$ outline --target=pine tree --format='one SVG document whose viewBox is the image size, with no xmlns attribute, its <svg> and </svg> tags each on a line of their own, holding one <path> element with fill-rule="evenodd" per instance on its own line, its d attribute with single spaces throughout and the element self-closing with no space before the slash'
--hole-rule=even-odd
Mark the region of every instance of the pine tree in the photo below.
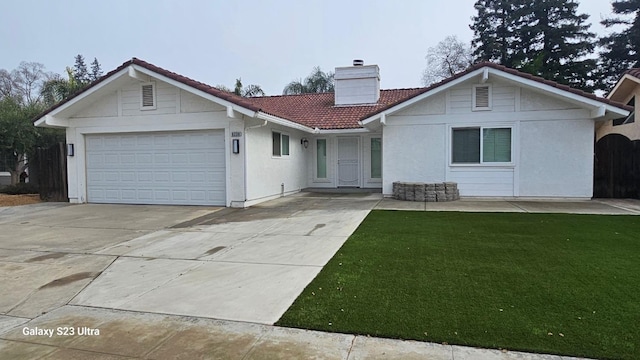
<svg viewBox="0 0 640 360">
<path fill-rule="evenodd" d="M 472 46 L 474 50 L 473 55 L 476 62 L 481 61 L 490 61 L 502 64 L 508 67 L 513 67 L 518 61 L 521 56 L 518 48 L 519 40 L 518 25 L 521 20 L 521 13 L 524 7 L 522 0 L 477 0 L 474 6 L 477 12 L 476 16 L 472 17 L 473 23 L 469 26 L 474 33 L 472 41 Z"/>
<path fill-rule="evenodd" d="M 631 68 L 640 66 L 640 0 L 618 0 L 612 2 L 613 13 L 620 16 L 615 18 L 603 20 L 601 23 L 607 28 L 619 25 L 626 25 L 626 29 L 619 32 L 614 32 L 607 36 L 601 38 L 599 44 L 603 47 L 603 51 L 600 53 L 599 72 L 601 80 L 599 84 L 601 89 L 605 90 L 609 90 L 613 87 L 620 76 L 627 70 Z"/>
<path fill-rule="evenodd" d="M 525 46 L 525 58 L 520 66 L 522 70 L 562 84 L 589 91 L 594 91 L 594 83 L 593 79 L 596 68 L 596 60 L 585 57 L 593 53 L 596 40 L 595 34 L 589 32 L 590 24 L 585 22 L 590 18 L 588 14 L 577 14 L 578 4 L 575 0 L 533 0 L 528 7 L 530 10 L 527 23 L 521 28 L 521 33 L 529 39 L 536 39 Z"/>
<path fill-rule="evenodd" d="M 93 62 L 91 64 L 91 72 L 89 75 L 89 80 L 92 82 L 96 80 L 102 76 L 102 72 L 100 63 L 98 62 L 97 58 L 94 58 Z"/>
<path fill-rule="evenodd" d="M 76 81 L 83 85 L 90 83 L 90 78 L 84 58 L 80 53 L 75 58 L 75 63 L 73 71 L 73 74 Z"/>
<path fill-rule="evenodd" d="M 574 0 L 478 0 L 475 5 L 478 15 L 474 17 L 471 29 L 475 32 L 472 44 L 476 61 L 483 60 L 492 61 L 580 89 L 593 90 L 593 78 L 596 65 L 594 60 L 584 58 L 594 51 L 595 35 L 589 31 L 588 14 L 577 14 L 578 3 Z"/>
</svg>

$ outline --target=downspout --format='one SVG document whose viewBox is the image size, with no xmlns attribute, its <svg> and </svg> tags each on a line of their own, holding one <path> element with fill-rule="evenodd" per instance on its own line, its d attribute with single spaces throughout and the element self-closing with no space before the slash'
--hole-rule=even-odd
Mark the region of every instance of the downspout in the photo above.
<svg viewBox="0 0 640 360">
<path fill-rule="evenodd" d="M 244 190 L 245 204 L 248 200 L 248 175 L 247 173 L 249 168 L 248 163 L 249 159 L 248 155 L 249 151 L 248 130 L 253 129 L 264 127 L 269 123 L 266 119 L 262 124 L 260 124 L 248 127 L 245 127 L 244 150 L 244 164 L 245 168 L 244 175 Z M 254 117 L 258 114 L 256 113 Z M 244 208 L 246 206 L 243 204 Z M 243 117 L 244 119 L 244 114 Z"/>
</svg>

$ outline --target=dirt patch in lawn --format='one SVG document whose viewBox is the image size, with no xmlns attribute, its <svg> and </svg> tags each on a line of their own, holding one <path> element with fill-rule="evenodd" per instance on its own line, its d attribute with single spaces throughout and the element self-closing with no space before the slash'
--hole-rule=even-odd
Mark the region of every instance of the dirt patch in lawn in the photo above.
<svg viewBox="0 0 640 360">
<path fill-rule="evenodd" d="M 40 198 L 38 194 L 14 195 L 0 194 L 0 206 L 16 206 L 21 205 L 32 204 L 41 202 Z"/>
</svg>

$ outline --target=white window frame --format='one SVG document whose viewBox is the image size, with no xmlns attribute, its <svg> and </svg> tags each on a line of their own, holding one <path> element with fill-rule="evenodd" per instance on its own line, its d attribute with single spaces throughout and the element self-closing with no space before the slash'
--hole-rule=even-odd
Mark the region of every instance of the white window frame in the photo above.
<svg viewBox="0 0 640 360">
<path fill-rule="evenodd" d="M 155 82 L 151 81 L 151 82 L 140 83 L 140 110 L 153 110 L 157 109 L 157 90 Z M 144 106 L 143 93 L 143 86 L 148 86 L 151 85 L 152 87 L 153 106 Z"/>
<path fill-rule="evenodd" d="M 473 85 L 472 98 L 472 111 L 488 111 L 492 110 L 492 84 L 488 84 L 484 83 L 486 84 L 477 84 Z M 476 103 L 477 95 L 476 97 L 477 88 L 479 88 L 480 87 L 487 87 L 488 89 L 488 107 L 478 107 Z"/>
<path fill-rule="evenodd" d="M 272 158 L 280 159 L 281 158 L 289 158 L 291 153 L 291 135 L 287 132 L 272 129 L 271 132 L 272 135 L 271 140 L 272 140 L 271 145 L 271 152 Z M 280 138 L 280 155 L 277 155 L 273 154 L 273 134 L 279 134 Z M 289 150 L 289 154 L 285 155 L 283 155 L 283 135 L 288 137 L 289 141 L 288 140 L 289 145 L 288 150 Z"/>
<path fill-rule="evenodd" d="M 515 167 L 515 134 L 516 130 L 514 124 L 499 124 L 483 125 L 471 124 L 469 125 L 461 125 L 449 126 L 449 142 L 448 146 L 449 162 L 449 166 L 454 167 Z M 478 128 L 480 131 L 480 163 L 453 163 L 453 131 L 457 129 L 469 129 L 472 128 Z M 511 145 L 510 152 L 511 162 L 484 162 L 483 157 L 484 144 L 483 133 L 483 129 L 497 129 L 508 128 L 511 130 Z"/>
</svg>

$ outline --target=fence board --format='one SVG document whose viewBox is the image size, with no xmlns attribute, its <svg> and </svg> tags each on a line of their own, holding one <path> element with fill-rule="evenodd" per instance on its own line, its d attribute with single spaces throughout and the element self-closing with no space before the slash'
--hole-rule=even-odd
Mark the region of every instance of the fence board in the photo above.
<svg viewBox="0 0 640 360">
<path fill-rule="evenodd" d="M 40 199 L 48 201 L 68 201 L 67 173 L 66 168 L 66 162 L 67 158 L 66 151 L 66 145 L 62 142 L 48 148 L 37 148 L 37 168 L 40 192 Z"/>
</svg>

